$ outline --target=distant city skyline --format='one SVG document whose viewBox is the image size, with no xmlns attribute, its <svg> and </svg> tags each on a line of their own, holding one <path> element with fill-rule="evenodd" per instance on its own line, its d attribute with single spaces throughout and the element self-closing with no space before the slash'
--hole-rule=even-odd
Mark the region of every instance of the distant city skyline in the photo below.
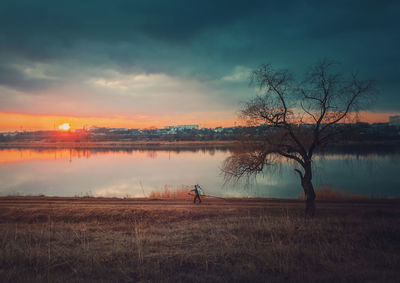
<svg viewBox="0 0 400 283">
<path fill-rule="evenodd" d="M 135 127 L 129 121 L 123 120 L 122 123 L 118 121 L 116 123 L 94 124 L 92 125 L 87 123 L 83 125 L 80 118 L 75 118 L 79 123 L 74 124 L 67 119 L 61 118 L 59 116 L 58 121 L 68 121 L 59 123 L 54 122 L 52 128 L 45 127 L 39 128 L 32 127 L 32 128 L 20 126 L 19 128 L 12 128 L 5 130 L 0 127 L 0 133 L 10 132 L 33 131 L 50 131 L 54 130 L 67 131 L 72 131 L 85 129 L 88 130 L 96 128 L 121 129 L 137 129 L 141 130 L 156 129 L 160 129 L 171 130 L 180 128 L 183 129 L 210 129 L 221 128 L 244 127 L 249 126 L 244 123 L 239 123 L 236 121 L 232 124 L 217 124 L 213 125 L 201 124 L 170 124 L 158 126 L 142 127 Z M 399 125 L 400 115 L 395 114 L 391 115 L 387 113 L 384 114 L 360 112 L 361 118 L 355 121 L 348 121 L 343 123 L 350 123 L 361 122 L 371 124 L 378 123 L 386 123 L 392 125 Z M 94 121 L 99 121 L 95 119 Z"/>
<path fill-rule="evenodd" d="M 15 131 L 56 130 L 61 125 L 65 123 L 69 124 L 72 130 L 93 127 L 91 126 L 114 128 L 138 128 L 142 129 L 151 128 L 163 128 L 167 126 L 171 126 L 195 124 L 202 128 L 229 127 L 244 125 L 246 125 L 236 119 L 228 120 L 221 120 L 199 123 L 186 123 L 183 121 L 174 123 L 170 122 L 151 123 L 144 121 L 140 124 L 136 120 L 124 118 L 81 117 L 61 116 L 36 115 L 13 113 L 0 113 L 0 132 Z M 398 115 L 395 113 L 376 113 L 364 111 L 360 113 L 359 122 L 376 123 L 385 123 L 389 122 L 389 117 Z"/>
</svg>

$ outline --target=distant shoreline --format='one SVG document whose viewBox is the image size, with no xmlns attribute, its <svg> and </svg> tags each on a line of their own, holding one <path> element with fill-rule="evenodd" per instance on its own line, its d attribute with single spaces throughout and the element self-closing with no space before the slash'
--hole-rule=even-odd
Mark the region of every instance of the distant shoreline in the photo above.
<svg viewBox="0 0 400 283">
<path fill-rule="evenodd" d="M 237 140 L 223 140 L 225 141 L 218 140 L 196 141 L 152 141 L 99 141 L 77 142 L 62 142 L 34 141 L 12 142 L 0 142 L 0 149 L 13 148 L 17 148 L 21 149 L 25 148 L 29 149 L 36 148 L 52 148 L 59 149 L 63 148 L 80 149 L 111 149 L 115 148 L 128 149 L 177 149 L 175 148 L 184 149 L 215 149 L 232 148 L 241 142 Z M 331 144 L 327 148 L 331 149 L 338 148 L 351 148 L 358 147 L 363 148 L 384 147 L 395 148 L 400 147 L 400 141 L 393 140 L 391 141 L 342 141 Z"/>
<path fill-rule="evenodd" d="M 170 148 L 227 148 L 235 146 L 239 141 L 228 140 L 226 141 L 153 141 L 106 141 L 92 142 L 94 141 L 86 142 L 8 142 L 0 143 L 0 148 L 75 148 L 84 149 L 107 148 L 128 148 L 137 149 Z"/>
</svg>

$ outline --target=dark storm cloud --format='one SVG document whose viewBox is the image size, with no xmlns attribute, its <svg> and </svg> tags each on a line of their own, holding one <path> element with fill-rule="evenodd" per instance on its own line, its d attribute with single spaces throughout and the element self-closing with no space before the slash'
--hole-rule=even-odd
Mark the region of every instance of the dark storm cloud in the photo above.
<svg viewBox="0 0 400 283">
<path fill-rule="evenodd" d="M 78 73 L 83 81 L 89 75 L 86 71 L 95 68 L 113 69 L 126 73 L 162 73 L 205 82 L 215 82 L 231 74 L 236 66 L 255 67 L 261 63 L 270 62 L 278 66 L 301 71 L 306 66 L 325 56 L 340 60 L 350 71 L 359 70 L 361 75 L 378 79 L 383 97 L 378 106 L 383 109 L 399 111 L 400 103 L 396 97 L 400 87 L 398 80 L 400 61 L 398 53 L 400 47 L 398 14 L 400 6 L 397 1 L 276 1 L 188 1 L 103 1 L 30 1 L 11 0 L 0 2 L 0 84 L 18 89 L 40 88 L 61 81 L 67 82 L 80 79 L 73 73 Z M 13 66 L 17 65 L 26 66 L 37 63 L 60 65 L 57 69 L 57 79 L 31 77 Z M 237 87 L 232 81 L 221 81 L 217 88 L 221 101 L 236 103 L 240 93 L 232 94 Z M 55 75 L 53 70 L 49 70 L 49 75 Z"/>
<path fill-rule="evenodd" d="M 46 88 L 56 85 L 57 80 L 49 78 L 39 77 L 33 77 L 35 78 L 30 77 L 17 67 L 13 66 L 1 65 L 0 63 L 0 85 L 1 85 L 13 88 L 17 90 L 24 91 L 29 91 L 34 94 L 36 90 L 40 90 Z"/>
<path fill-rule="evenodd" d="M 189 1 L 104 1 L 99 0 L 93 1 L 28 1 L 2 1 L 2 24 L 12 24 L 12 31 L 16 31 L 27 35 L 33 31 L 40 34 L 50 34 L 54 37 L 58 32 L 61 37 L 78 37 L 82 36 L 112 41 L 116 39 L 132 40 L 136 32 L 140 32 L 169 39 L 169 38 L 181 40 L 192 35 L 198 30 L 210 25 L 226 24 L 236 19 L 250 14 L 260 9 L 264 1 L 255 1 L 249 5 L 241 1 L 199 1 L 195 0 Z"/>
<path fill-rule="evenodd" d="M 2 50 L 28 57 L 35 60 L 39 59 L 53 59 L 56 55 L 63 56 L 66 50 L 73 48 L 82 41 L 87 41 L 102 45 L 126 43 L 141 46 L 143 42 L 151 39 L 170 44 L 172 46 L 187 44 L 200 31 L 210 26 L 226 25 L 242 16 L 248 15 L 258 8 L 260 4 L 245 5 L 241 2 L 229 1 L 221 1 L 217 3 L 213 1 L 184 1 L 174 3 L 171 1 L 41 1 L 7 1 L 1 4 L 0 24 L 3 28 L 1 39 Z"/>
</svg>

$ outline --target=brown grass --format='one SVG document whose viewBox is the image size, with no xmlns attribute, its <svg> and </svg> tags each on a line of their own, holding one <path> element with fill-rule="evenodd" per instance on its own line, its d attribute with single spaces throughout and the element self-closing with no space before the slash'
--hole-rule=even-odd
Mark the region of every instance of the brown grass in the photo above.
<svg viewBox="0 0 400 283">
<path fill-rule="evenodd" d="M 398 200 L 371 200 L 352 203 L 344 202 L 331 202 L 317 203 L 317 218 L 305 220 L 303 216 L 303 203 L 299 201 L 230 199 L 226 201 L 208 200 L 201 205 L 194 205 L 188 200 L 164 201 L 82 198 L 10 197 L 0 199 L 0 277 L 2 282 L 154 282 L 234 282 L 397 282 L 400 275 L 400 204 Z"/>
<path fill-rule="evenodd" d="M 149 198 L 152 199 L 193 199 L 193 196 L 189 194 L 191 192 L 189 191 L 193 189 L 193 186 L 189 186 L 183 185 L 179 187 L 175 188 L 172 188 L 166 185 L 165 185 L 163 189 L 159 191 L 153 191 L 149 194 Z"/>
<path fill-rule="evenodd" d="M 331 185 L 322 185 L 315 189 L 316 195 L 316 200 L 328 200 L 332 201 L 333 200 L 365 200 L 372 199 L 368 197 L 363 195 L 351 194 L 345 192 L 338 189 L 334 189 Z M 302 200 L 306 200 L 304 194 L 300 194 L 302 195 L 299 195 L 298 199 Z"/>
</svg>

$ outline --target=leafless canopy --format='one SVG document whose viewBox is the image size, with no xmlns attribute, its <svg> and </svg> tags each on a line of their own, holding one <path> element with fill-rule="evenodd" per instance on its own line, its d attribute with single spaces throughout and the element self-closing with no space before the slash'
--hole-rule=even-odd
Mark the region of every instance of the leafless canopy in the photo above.
<svg viewBox="0 0 400 283">
<path fill-rule="evenodd" d="M 318 147 L 328 144 L 337 133 L 335 125 L 339 123 L 347 122 L 357 117 L 357 113 L 365 107 L 365 103 L 375 94 L 373 81 L 358 79 L 356 73 L 346 77 L 336 71 L 338 64 L 330 60 L 325 59 L 314 65 L 301 81 L 294 80 L 293 76 L 288 70 L 275 70 L 269 65 L 262 65 L 251 73 L 251 84 L 257 87 L 260 94 L 245 103 L 241 111 L 241 118 L 251 125 L 265 124 L 263 138 L 256 141 L 249 138 L 226 159 L 223 165 L 223 171 L 227 180 L 232 179 L 238 179 L 260 173 L 266 165 L 272 164 L 277 155 L 294 161 L 304 168 L 304 172 L 295 169 L 302 179 L 311 163 L 314 152 Z"/>
</svg>

